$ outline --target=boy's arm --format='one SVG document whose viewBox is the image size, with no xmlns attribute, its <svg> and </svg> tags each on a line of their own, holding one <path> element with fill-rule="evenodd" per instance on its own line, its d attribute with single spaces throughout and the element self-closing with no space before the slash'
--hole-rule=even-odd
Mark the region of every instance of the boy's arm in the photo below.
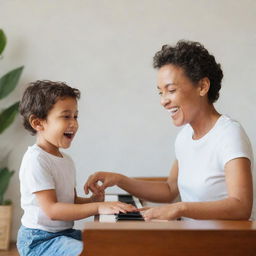
<svg viewBox="0 0 256 256">
<path fill-rule="evenodd" d="M 120 212 L 135 211 L 136 209 L 134 206 L 122 203 L 123 202 L 98 202 L 82 204 L 77 204 L 57 202 L 56 191 L 52 189 L 50 190 L 46 190 L 35 192 L 35 194 L 40 206 L 47 216 L 52 220 L 61 220 L 65 221 L 82 219 L 91 216 L 98 214 L 112 214 Z"/>
<path fill-rule="evenodd" d="M 57 202 L 57 199 L 55 190 L 44 190 L 35 193 L 37 199 L 39 203 L 39 204 L 48 217 L 53 220 L 76 220 L 88 217 L 94 215 L 98 214 L 98 203 L 94 203 L 88 204 L 88 202 L 85 204 L 82 203 L 78 204 L 67 203 Z"/>
</svg>

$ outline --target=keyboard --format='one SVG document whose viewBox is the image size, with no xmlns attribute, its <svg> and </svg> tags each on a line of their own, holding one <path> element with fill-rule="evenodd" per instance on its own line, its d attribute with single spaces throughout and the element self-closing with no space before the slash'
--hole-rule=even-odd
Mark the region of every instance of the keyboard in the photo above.
<svg viewBox="0 0 256 256">
<path fill-rule="evenodd" d="M 108 222 L 127 221 L 144 221 L 144 220 L 140 212 L 130 212 L 126 213 L 122 213 L 110 215 L 100 215 L 99 217 L 99 221 L 102 222 Z M 138 208 L 142 208 L 142 206 L 138 198 L 135 197 L 128 194 L 124 194 L 120 195 L 105 195 L 105 200 L 106 202 L 113 201 L 120 201 L 126 203 L 131 204 Z"/>
</svg>

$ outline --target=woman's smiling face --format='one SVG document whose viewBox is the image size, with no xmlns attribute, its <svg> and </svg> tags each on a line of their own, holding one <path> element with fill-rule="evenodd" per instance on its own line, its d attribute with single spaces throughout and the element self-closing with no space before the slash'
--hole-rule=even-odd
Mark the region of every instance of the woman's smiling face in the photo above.
<svg viewBox="0 0 256 256">
<path fill-rule="evenodd" d="M 171 64 L 163 65 L 158 71 L 157 78 L 157 86 L 159 93 L 161 97 L 160 101 L 162 106 L 169 112 L 175 126 L 181 126 L 186 124 L 191 123 L 196 120 L 197 114 L 199 113 L 201 104 L 201 98 L 200 93 L 201 89 L 198 85 L 193 83 L 186 75 L 182 68 Z"/>
</svg>

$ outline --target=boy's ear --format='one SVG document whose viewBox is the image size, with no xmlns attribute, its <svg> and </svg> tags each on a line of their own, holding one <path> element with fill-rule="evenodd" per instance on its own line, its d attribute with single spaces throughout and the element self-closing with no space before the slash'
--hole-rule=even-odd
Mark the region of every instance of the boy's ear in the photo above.
<svg viewBox="0 0 256 256">
<path fill-rule="evenodd" d="M 40 119 L 34 115 L 31 115 L 29 118 L 29 122 L 32 128 L 38 132 L 38 131 L 42 131 L 44 127 L 43 126 L 43 121 L 44 120 Z"/>
<path fill-rule="evenodd" d="M 208 92 L 210 88 L 210 79 L 209 81 L 208 77 L 203 77 L 205 78 L 202 78 L 199 82 L 200 96 L 205 96 Z"/>
</svg>

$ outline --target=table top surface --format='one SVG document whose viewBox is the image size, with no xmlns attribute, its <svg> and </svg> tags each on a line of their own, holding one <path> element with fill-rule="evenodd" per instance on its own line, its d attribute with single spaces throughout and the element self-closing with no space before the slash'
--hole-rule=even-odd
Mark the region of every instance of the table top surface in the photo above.
<svg viewBox="0 0 256 256">
<path fill-rule="evenodd" d="M 256 231 L 256 221 L 242 221 L 212 220 L 188 220 L 184 221 L 153 221 L 149 222 L 129 221 L 125 221 L 113 223 L 103 223 L 95 221 L 96 222 L 85 222 L 85 230 L 91 229 L 98 230 L 121 230 L 119 229 L 128 230 L 141 230 L 139 229 L 146 230 L 249 230 Z"/>
</svg>

